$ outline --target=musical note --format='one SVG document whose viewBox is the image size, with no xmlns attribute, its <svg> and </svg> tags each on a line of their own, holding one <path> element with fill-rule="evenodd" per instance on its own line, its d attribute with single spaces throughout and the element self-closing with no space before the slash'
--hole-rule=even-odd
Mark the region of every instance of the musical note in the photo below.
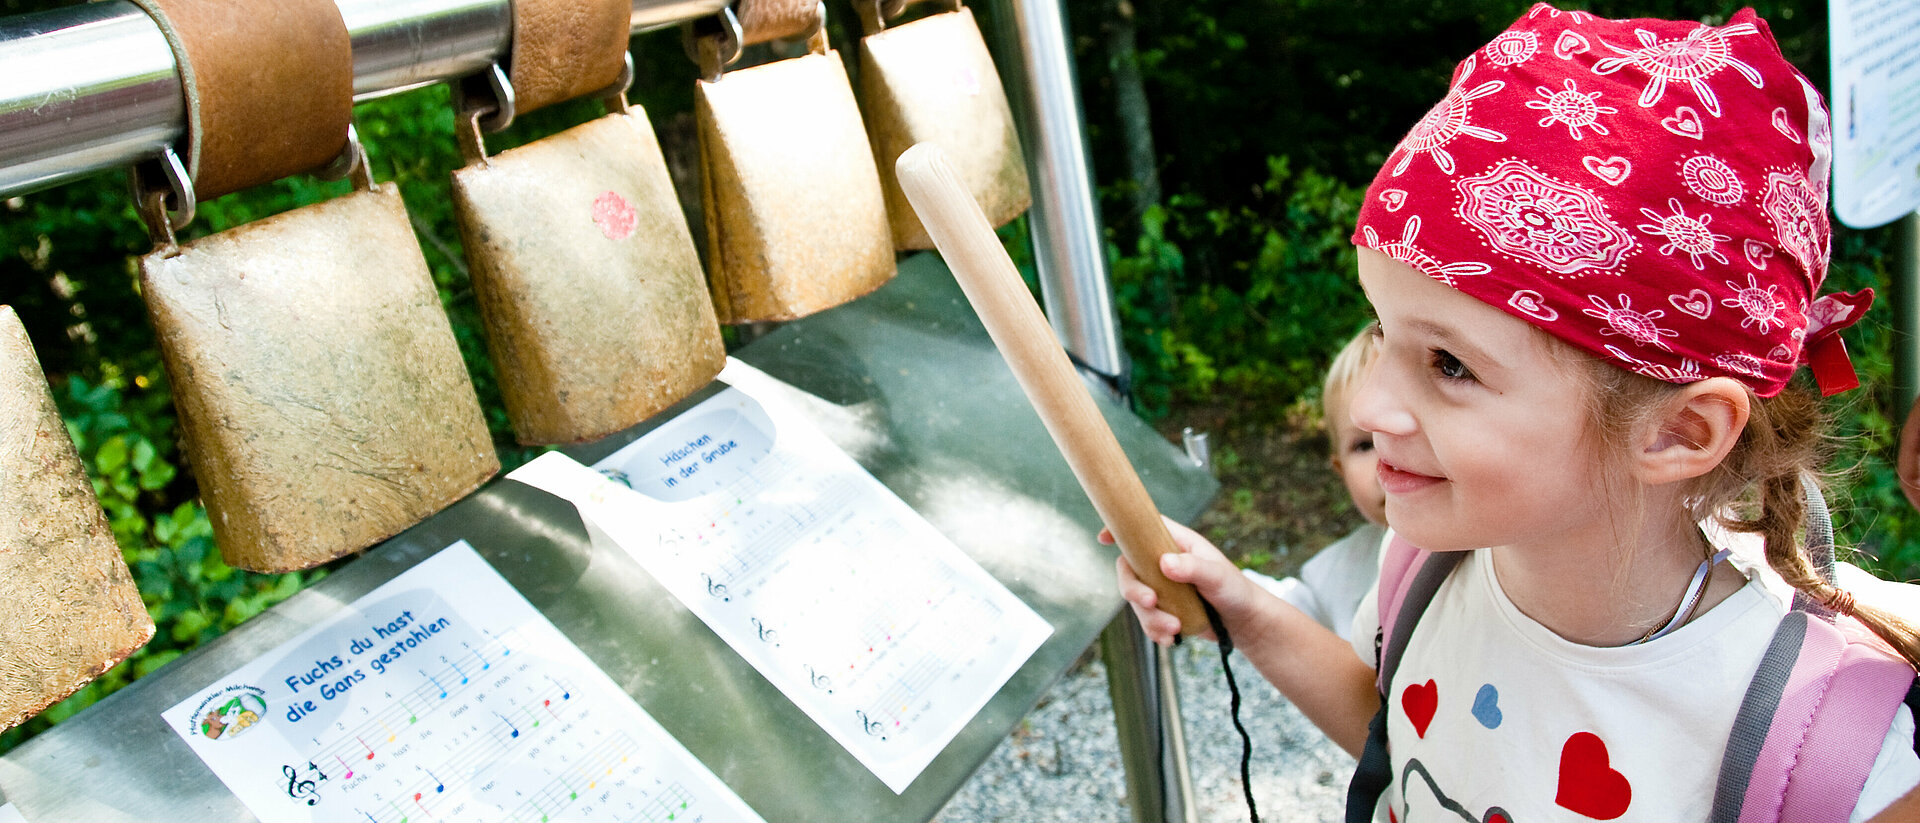
<svg viewBox="0 0 1920 823">
<path fill-rule="evenodd" d="M 379 672 L 386 677 L 331 697 L 342 721 L 273 726 L 215 750 L 229 761 L 245 760 L 248 778 L 229 783 L 258 818 L 274 821 L 303 806 L 302 819 L 396 823 L 456 821 L 614 823 L 659 823 L 665 813 L 635 817 L 635 811 L 665 784 L 697 786 L 700 802 L 676 823 L 686 823 L 713 802 L 730 810 L 710 819 L 761 822 L 588 660 L 469 549 L 461 546 L 464 576 L 475 590 L 433 589 L 452 601 L 445 626 L 433 637 L 420 640 L 418 662 Z M 353 611 L 311 647 L 343 647 L 366 631 Z M 449 574 L 434 574 L 431 559 L 416 568 L 420 575 L 395 579 L 402 591 L 424 591 L 417 578 L 442 585 Z M 198 694 L 168 714 L 191 721 L 206 713 L 207 696 Z M 281 653 L 254 667 L 272 673 L 282 660 L 304 660 L 308 653 Z M 433 603 L 412 606 L 424 626 L 437 622 Z M 507 643 L 542 649 L 517 660 L 506 657 Z M 227 679 L 242 684 L 270 679 L 244 668 Z M 234 689 L 224 682 L 207 687 L 216 696 Z M 217 773 L 226 767 L 219 758 L 207 762 Z M 330 773 L 318 764 L 330 759 L 336 764 Z M 280 776 L 271 773 L 273 763 L 283 763 Z M 634 752 L 629 764 L 620 752 Z"/>
<path fill-rule="evenodd" d="M 490 664 L 479 650 L 473 648 L 463 641 L 462 645 L 467 647 L 482 664 L 482 671 L 490 669 Z"/>
</svg>

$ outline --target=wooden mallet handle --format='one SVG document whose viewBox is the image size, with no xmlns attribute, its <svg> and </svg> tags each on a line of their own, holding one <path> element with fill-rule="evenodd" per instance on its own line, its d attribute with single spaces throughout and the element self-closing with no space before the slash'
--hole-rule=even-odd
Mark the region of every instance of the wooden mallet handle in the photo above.
<svg viewBox="0 0 1920 823">
<path fill-rule="evenodd" d="M 1158 557 L 1178 550 L 1152 501 L 979 206 L 936 145 L 920 143 L 903 152 L 895 166 L 902 189 L 1049 432 L 1137 576 L 1157 592 L 1160 608 L 1180 618 L 1183 634 L 1200 634 L 1210 626 L 1199 597 L 1190 585 L 1167 580 L 1158 569 Z"/>
</svg>

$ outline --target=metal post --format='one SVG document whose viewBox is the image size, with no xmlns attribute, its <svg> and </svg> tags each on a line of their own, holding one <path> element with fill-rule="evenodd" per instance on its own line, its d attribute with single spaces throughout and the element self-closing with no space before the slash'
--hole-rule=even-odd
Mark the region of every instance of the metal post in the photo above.
<svg viewBox="0 0 1920 823">
<path fill-rule="evenodd" d="M 1896 413 L 1904 413 L 1920 394 L 1920 211 L 1900 219 L 1895 229 L 1894 261 L 1889 273 L 1891 296 L 1894 302 L 1896 333 L 1894 347 L 1894 365 L 1898 404 Z"/>
<path fill-rule="evenodd" d="M 1011 20 L 1020 60 L 1005 60 L 1009 97 L 1015 108 L 1033 191 L 1034 205 L 1028 218 L 1042 295 L 1050 322 L 1070 355 L 1110 380 L 1123 376 L 1127 369 L 1111 295 L 1077 84 L 1061 4 L 1055 0 L 1002 0 L 998 20 Z"/>
<path fill-rule="evenodd" d="M 1159 704 L 1159 680 L 1155 672 L 1155 655 L 1147 650 L 1152 646 L 1129 610 L 1124 610 L 1103 631 L 1100 641 L 1101 655 L 1106 665 L 1110 698 L 1114 707 L 1116 729 L 1126 781 L 1127 795 L 1134 823 L 1154 823 L 1165 820 L 1167 794 L 1162 757 L 1162 714 L 1151 709 Z"/>
</svg>

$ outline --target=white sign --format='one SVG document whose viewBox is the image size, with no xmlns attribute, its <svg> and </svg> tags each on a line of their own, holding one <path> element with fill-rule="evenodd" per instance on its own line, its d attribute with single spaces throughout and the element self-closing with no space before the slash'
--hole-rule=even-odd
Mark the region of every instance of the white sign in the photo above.
<svg viewBox="0 0 1920 823">
<path fill-rule="evenodd" d="M 334 618 L 299 635 L 162 713 L 165 720 L 246 806 L 264 822 L 413 823 L 417 821 L 671 821 L 685 823 L 761 820 L 462 540 L 339 610 Z"/>
<path fill-rule="evenodd" d="M 575 503 L 594 538 L 614 541 L 895 793 L 901 793 L 1050 635 L 1052 627 L 780 398 L 776 380 L 736 360 L 719 375 L 730 387 L 588 469 L 558 452 L 545 454 L 508 476 Z"/>
<path fill-rule="evenodd" d="M 1834 138 L 1834 210 L 1844 224 L 1857 228 L 1878 227 L 1920 209 L 1920 3 L 1915 0 L 1830 0 L 1832 113 Z"/>
</svg>

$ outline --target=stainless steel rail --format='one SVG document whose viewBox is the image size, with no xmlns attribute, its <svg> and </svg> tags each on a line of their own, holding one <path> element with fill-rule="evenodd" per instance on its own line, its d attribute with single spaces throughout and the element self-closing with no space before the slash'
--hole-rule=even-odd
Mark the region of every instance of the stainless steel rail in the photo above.
<svg viewBox="0 0 1920 823">
<path fill-rule="evenodd" d="M 166 38 L 146 14 L 127 0 L 113 0 L 0 19 L 0 197 L 23 194 L 150 157 L 183 135 L 186 119 L 179 77 Z M 355 100 L 364 100 L 473 74 L 505 54 L 511 37 L 510 0 L 337 0 L 353 46 Z M 633 0 L 632 30 L 639 32 L 717 13 L 729 0 Z"/>
<path fill-rule="evenodd" d="M 186 120 L 180 79 L 165 37 L 146 14 L 127 0 L 112 0 L 0 18 L 0 198 L 24 194 L 144 160 L 182 139 Z M 1127 372 L 1111 298 L 1076 85 L 1061 6 L 1054 0 L 996 0 L 1004 40 L 1017 43 L 1017 54 L 1001 55 L 1026 142 L 1035 198 L 1031 228 L 1044 297 L 1057 334 L 1080 361 L 1111 380 Z M 337 0 L 352 43 L 357 101 L 468 76 L 506 54 L 511 36 L 511 0 Z M 631 28 L 636 33 L 710 15 L 729 5 L 730 0 L 632 0 Z"/>
</svg>

